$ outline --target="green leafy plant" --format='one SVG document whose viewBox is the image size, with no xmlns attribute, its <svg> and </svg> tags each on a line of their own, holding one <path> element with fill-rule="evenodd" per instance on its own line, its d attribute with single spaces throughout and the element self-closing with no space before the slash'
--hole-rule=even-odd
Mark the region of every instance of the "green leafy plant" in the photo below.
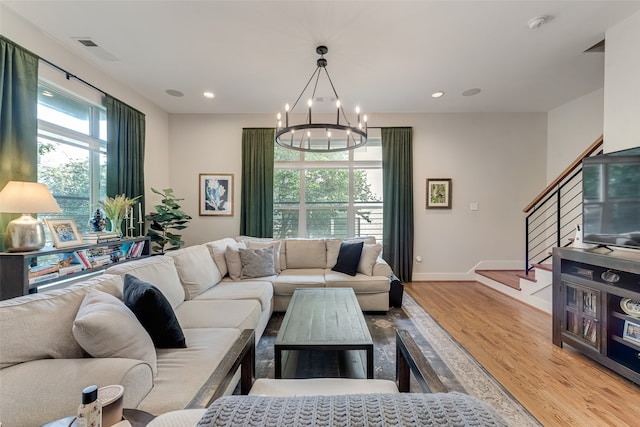
<svg viewBox="0 0 640 427">
<path fill-rule="evenodd" d="M 184 212 L 178 202 L 185 199 L 175 197 L 172 189 L 164 189 L 161 191 L 152 188 L 152 191 L 162 197 L 161 204 L 155 205 L 156 212 L 146 215 L 145 218 L 150 224 L 147 234 L 152 242 L 152 251 L 163 255 L 166 251 L 177 250 L 186 243 L 181 239 L 182 236 L 173 232 L 185 229 L 188 222 L 193 218 Z"/>
</svg>

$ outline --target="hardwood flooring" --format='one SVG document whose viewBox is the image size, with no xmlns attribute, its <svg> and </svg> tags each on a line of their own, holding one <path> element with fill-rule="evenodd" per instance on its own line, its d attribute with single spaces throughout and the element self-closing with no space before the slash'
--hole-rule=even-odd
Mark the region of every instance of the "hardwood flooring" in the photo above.
<svg viewBox="0 0 640 427">
<path fill-rule="evenodd" d="M 404 289 L 426 310 L 516 398 L 545 426 L 640 426 L 640 387 L 593 361 L 577 353 L 567 346 L 561 349 L 551 343 L 551 315 L 529 306 L 477 282 L 414 282 L 406 284 Z"/>
</svg>

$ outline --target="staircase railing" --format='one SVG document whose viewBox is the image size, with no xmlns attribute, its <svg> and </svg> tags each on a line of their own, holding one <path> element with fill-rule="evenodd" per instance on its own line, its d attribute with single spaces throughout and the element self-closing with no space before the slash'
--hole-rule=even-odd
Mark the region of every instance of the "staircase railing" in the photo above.
<svg viewBox="0 0 640 427">
<path fill-rule="evenodd" d="M 570 244 L 575 231 L 575 225 L 582 222 L 582 160 L 587 157 L 602 153 L 603 137 L 600 136 L 579 156 L 551 183 L 522 210 L 527 214 L 525 227 L 526 239 L 525 273 L 529 273 L 534 263 L 542 263 L 551 258 L 551 251 L 552 247 L 566 246 Z"/>
</svg>

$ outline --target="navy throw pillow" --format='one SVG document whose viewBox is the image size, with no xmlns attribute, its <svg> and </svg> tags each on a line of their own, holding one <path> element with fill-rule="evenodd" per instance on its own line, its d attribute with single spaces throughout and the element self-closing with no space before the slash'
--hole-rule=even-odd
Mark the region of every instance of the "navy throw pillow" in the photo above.
<svg viewBox="0 0 640 427">
<path fill-rule="evenodd" d="M 159 289 L 152 285 L 139 279 L 132 275 L 126 274 L 124 280 L 123 293 L 125 305 L 135 314 L 141 324 L 149 334 L 156 348 L 185 348 L 186 344 L 185 337 L 173 310 L 169 302 Z"/>
<path fill-rule="evenodd" d="M 336 264 L 331 270 L 339 272 L 352 276 L 356 275 L 363 247 L 364 242 L 356 242 L 352 243 L 342 242 L 340 248 Z"/>
</svg>

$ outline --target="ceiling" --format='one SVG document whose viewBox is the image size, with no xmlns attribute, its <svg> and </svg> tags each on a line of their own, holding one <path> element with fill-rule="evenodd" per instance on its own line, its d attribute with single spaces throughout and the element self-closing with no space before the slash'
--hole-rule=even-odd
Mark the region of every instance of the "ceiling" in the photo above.
<svg viewBox="0 0 640 427">
<path fill-rule="evenodd" d="M 442 112 L 545 112 L 604 86 L 604 53 L 583 52 L 603 39 L 606 30 L 640 9 L 640 1 L 482 1 L 395 1 L 248 1 L 56 0 L 1 0 L 4 5 L 118 81 L 123 83 L 170 113 L 274 113 L 296 99 L 315 68 L 317 45 L 324 44 L 329 47 L 327 69 L 346 110 L 359 103 L 365 111 L 383 113 Z M 528 20 L 542 14 L 551 18 L 539 29 L 529 30 Z M 328 107 L 332 93 L 324 86 L 317 93 Z M 463 96 L 461 92 L 477 87 L 483 91 L 474 96 Z M 99 47 L 85 47 L 77 38 L 91 39 Z M 215 99 L 206 99 L 201 95 L 206 89 L 215 92 Z M 166 89 L 181 91 L 183 97 L 168 96 Z M 437 99 L 430 97 L 434 91 L 444 91 L 446 95 Z M 83 70 L 68 70 L 82 79 Z M 46 52 L 35 52 L 47 59 Z"/>
</svg>

